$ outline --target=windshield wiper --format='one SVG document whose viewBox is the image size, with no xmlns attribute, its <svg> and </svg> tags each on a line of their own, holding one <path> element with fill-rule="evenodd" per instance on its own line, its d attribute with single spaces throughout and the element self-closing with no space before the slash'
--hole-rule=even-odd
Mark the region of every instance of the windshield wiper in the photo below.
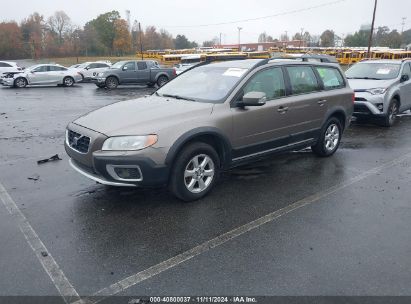
<svg viewBox="0 0 411 304">
<path fill-rule="evenodd" d="M 180 100 L 195 101 L 195 99 L 190 98 L 177 95 L 165 94 L 164 94 L 160 96 L 174 98 Z"/>
<path fill-rule="evenodd" d="M 384 80 L 380 78 L 366 77 L 347 77 L 347 79 L 359 79 L 374 80 Z"/>
</svg>

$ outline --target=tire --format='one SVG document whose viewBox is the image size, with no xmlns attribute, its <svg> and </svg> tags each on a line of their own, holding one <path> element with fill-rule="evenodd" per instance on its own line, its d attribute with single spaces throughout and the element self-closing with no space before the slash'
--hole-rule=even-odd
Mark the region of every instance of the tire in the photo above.
<svg viewBox="0 0 411 304">
<path fill-rule="evenodd" d="M 196 142 L 185 147 L 179 154 L 179 155 L 175 161 L 171 174 L 169 187 L 171 192 L 178 198 L 186 202 L 198 200 L 208 194 L 214 186 L 218 178 L 220 170 L 220 160 L 218 154 L 212 146 L 201 142 Z M 201 165 L 205 162 L 205 165 Z"/>
<path fill-rule="evenodd" d="M 160 76 L 157 80 L 157 85 L 160 87 L 164 86 L 169 80 L 168 77 L 163 75 L 164 76 Z"/>
<path fill-rule="evenodd" d="M 71 87 L 73 86 L 75 82 L 73 78 L 69 76 L 67 78 L 66 76 L 63 80 L 63 85 L 66 87 Z"/>
<path fill-rule="evenodd" d="M 320 136 L 316 144 L 311 147 L 312 151 L 317 155 L 321 157 L 327 157 L 333 155 L 337 150 L 340 144 L 343 131 L 341 121 L 335 117 L 331 117 L 323 126 L 321 130 Z"/>
<path fill-rule="evenodd" d="M 115 77 L 111 76 L 106 79 L 105 86 L 109 89 L 116 89 L 118 87 L 119 83 L 118 79 Z"/>
<path fill-rule="evenodd" d="M 155 85 L 155 83 L 149 83 L 147 85 L 149 88 L 153 88 Z"/>
<path fill-rule="evenodd" d="M 399 102 L 396 98 L 392 99 L 389 105 L 388 112 L 387 110 L 387 115 L 382 119 L 381 124 L 382 126 L 387 127 L 392 127 L 395 123 L 397 119 L 397 115 L 399 112 Z"/>
<path fill-rule="evenodd" d="M 105 88 L 105 84 L 97 84 L 95 85 L 99 88 Z"/>
<path fill-rule="evenodd" d="M 24 88 L 26 87 L 28 83 L 26 79 L 22 77 L 17 78 L 14 82 L 14 86 L 18 88 Z"/>
</svg>

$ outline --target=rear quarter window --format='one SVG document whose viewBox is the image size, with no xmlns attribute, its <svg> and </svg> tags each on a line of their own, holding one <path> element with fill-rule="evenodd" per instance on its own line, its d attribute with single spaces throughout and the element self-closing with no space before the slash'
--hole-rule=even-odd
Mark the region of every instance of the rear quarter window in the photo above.
<svg viewBox="0 0 411 304">
<path fill-rule="evenodd" d="M 325 90 L 329 90 L 341 88 L 345 87 L 345 83 L 343 78 L 341 74 L 338 69 L 327 67 L 315 67 L 319 75 L 322 80 L 324 87 Z"/>
<path fill-rule="evenodd" d="M 289 77 L 292 93 L 293 95 L 304 94 L 312 92 L 319 91 L 319 85 L 317 79 L 313 70 L 310 66 L 290 66 L 286 67 Z"/>
</svg>

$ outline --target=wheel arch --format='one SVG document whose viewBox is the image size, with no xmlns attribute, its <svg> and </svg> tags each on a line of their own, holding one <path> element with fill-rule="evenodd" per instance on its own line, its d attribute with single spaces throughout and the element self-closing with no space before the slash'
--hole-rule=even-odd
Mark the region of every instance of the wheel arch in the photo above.
<svg viewBox="0 0 411 304">
<path fill-rule="evenodd" d="M 16 81 L 20 78 L 22 78 L 26 80 L 27 84 L 31 84 L 30 83 L 29 79 L 25 76 L 19 76 L 14 80 L 13 84 L 15 85 Z"/>
<path fill-rule="evenodd" d="M 156 84 L 158 80 L 161 76 L 163 76 L 167 77 L 168 80 L 170 80 L 170 78 L 168 74 L 164 72 L 160 72 L 156 75 L 155 80 Z"/>
<path fill-rule="evenodd" d="M 340 122 L 343 130 L 347 127 L 347 116 L 344 110 L 340 108 L 338 108 L 329 112 L 324 122 L 324 123 L 330 119 L 332 117 L 333 117 L 337 118 Z"/>
<path fill-rule="evenodd" d="M 212 146 L 216 151 L 220 158 L 221 166 L 224 169 L 229 167 L 231 160 L 231 154 L 232 148 L 230 143 L 227 137 L 223 134 L 217 128 L 209 127 L 202 128 L 197 128 L 189 131 L 180 136 L 174 143 L 167 154 L 165 162 L 168 166 L 172 166 L 177 156 L 182 149 L 189 144 L 197 141 L 206 143 Z"/>
</svg>

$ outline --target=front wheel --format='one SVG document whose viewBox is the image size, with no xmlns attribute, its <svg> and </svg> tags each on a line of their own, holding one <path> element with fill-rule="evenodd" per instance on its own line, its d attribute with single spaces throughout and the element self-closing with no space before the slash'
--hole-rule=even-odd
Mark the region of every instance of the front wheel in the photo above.
<svg viewBox="0 0 411 304">
<path fill-rule="evenodd" d="M 321 130 L 320 136 L 316 144 L 311 147 L 312 151 L 319 156 L 324 157 L 330 156 L 335 153 L 339 146 L 341 140 L 342 132 L 342 126 L 340 120 L 334 117 L 332 117 L 326 122 Z"/>
<path fill-rule="evenodd" d="M 18 88 L 25 88 L 27 85 L 28 84 L 26 79 L 22 77 L 20 77 L 16 79 L 14 83 L 14 86 Z"/>
<path fill-rule="evenodd" d="M 386 127 L 392 127 L 395 123 L 397 119 L 397 115 L 399 114 L 399 104 L 398 100 L 394 99 L 390 102 L 389 107 L 386 116 L 384 117 L 382 121 L 382 125 Z"/>
<path fill-rule="evenodd" d="M 175 196 L 182 200 L 187 202 L 197 200 L 203 197 L 209 193 L 215 184 L 219 174 L 220 166 L 219 156 L 213 147 L 205 143 L 197 142 L 190 145 L 183 149 L 176 160 L 171 174 L 170 185 L 170 189 Z"/>
</svg>

